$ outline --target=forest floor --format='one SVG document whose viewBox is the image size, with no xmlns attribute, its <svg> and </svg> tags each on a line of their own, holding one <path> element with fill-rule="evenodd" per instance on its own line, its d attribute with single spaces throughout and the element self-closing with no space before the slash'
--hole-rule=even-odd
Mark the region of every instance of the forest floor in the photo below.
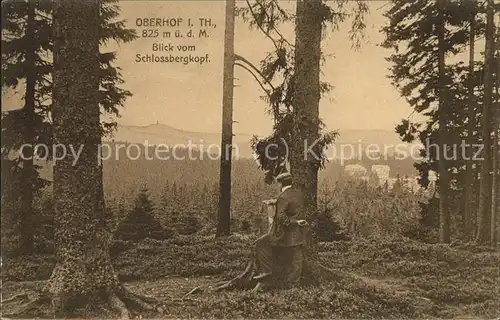
<svg viewBox="0 0 500 320">
<path fill-rule="evenodd" d="M 154 297 L 162 304 L 165 311 L 162 318 L 390 318 L 436 318 L 491 319 L 500 316 L 499 291 L 499 279 L 500 252 L 490 248 L 470 246 L 428 245 L 405 239 L 380 239 L 325 243 L 320 246 L 321 258 L 325 265 L 347 271 L 361 279 L 361 283 L 342 282 L 339 290 L 333 290 L 331 284 L 325 282 L 319 286 L 308 286 L 257 293 L 246 291 L 232 291 L 213 293 L 202 293 L 184 296 L 193 288 L 210 284 L 242 271 L 249 252 L 249 240 L 236 238 L 218 240 L 196 236 L 160 241 L 146 239 L 138 244 L 122 243 L 115 245 L 114 252 L 115 266 L 126 286 L 135 292 Z M 34 292 L 41 280 L 45 280 L 50 272 L 52 261 L 48 256 L 38 256 L 24 262 L 11 260 L 2 271 L 2 300 L 16 294 Z"/>
</svg>

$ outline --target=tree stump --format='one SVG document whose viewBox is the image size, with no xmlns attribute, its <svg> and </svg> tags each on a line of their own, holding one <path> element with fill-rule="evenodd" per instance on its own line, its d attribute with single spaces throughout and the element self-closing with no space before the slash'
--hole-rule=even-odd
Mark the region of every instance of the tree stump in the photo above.
<svg viewBox="0 0 500 320">
<path fill-rule="evenodd" d="M 302 285 L 318 285 L 324 282 L 331 282 L 333 286 L 340 286 L 342 281 L 355 281 L 359 280 L 356 276 L 343 271 L 329 268 L 321 264 L 319 260 L 319 255 L 311 239 L 307 245 L 290 247 L 273 247 L 273 274 L 261 280 L 256 280 L 253 278 L 262 271 L 258 269 L 258 263 L 255 255 L 251 258 L 243 272 L 231 279 L 218 282 L 207 288 L 210 290 L 217 291 L 238 289 L 241 290 L 246 290 L 255 288 L 258 282 L 261 281 L 264 289 L 279 288 L 287 288 Z M 186 295 L 204 290 L 201 288 L 195 288 Z"/>
</svg>

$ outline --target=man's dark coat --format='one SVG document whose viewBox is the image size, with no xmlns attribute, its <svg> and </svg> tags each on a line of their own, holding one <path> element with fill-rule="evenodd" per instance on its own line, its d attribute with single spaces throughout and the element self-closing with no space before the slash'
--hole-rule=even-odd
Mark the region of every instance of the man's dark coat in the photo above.
<svg viewBox="0 0 500 320">
<path fill-rule="evenodd" d="M 304 204 L 304 198 L 302 192 L 298 189 L 292 186 L 281 193 L 276 202 L 276 212 L 270 232 L 269 239 L 272 246 L 284 247 L 288 247 L 306 244 L 306 240 L 308 229 L 306 226 L 298 226 L 296 221 L 305 219 Z"/>
</svg>

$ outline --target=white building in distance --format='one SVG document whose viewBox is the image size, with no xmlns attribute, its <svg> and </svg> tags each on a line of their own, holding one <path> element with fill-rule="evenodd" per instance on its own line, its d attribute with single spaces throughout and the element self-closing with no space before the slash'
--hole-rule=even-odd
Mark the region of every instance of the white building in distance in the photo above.
<svg viewBox="0 0 500 320">
<path fill-rule="evenodd" d="M 357 164 L 353 164 L 351 165 L 346 165 L 344 169 L 346 173 L 347 173 L 351 176 L 357 177 L 361 178 L 360 177 L 366 176 L 367 170 L 364 166 Z"/>
<path fill-rule="evenodd" d="M 372 165 L 371 168 L 371 172 L 378 176 L 379 182 L 379 184 L 382 185 L 386 183 L 387 181 L 389 184 L 390 171 L 390 167 L 387 165 Z"/>
</svg>

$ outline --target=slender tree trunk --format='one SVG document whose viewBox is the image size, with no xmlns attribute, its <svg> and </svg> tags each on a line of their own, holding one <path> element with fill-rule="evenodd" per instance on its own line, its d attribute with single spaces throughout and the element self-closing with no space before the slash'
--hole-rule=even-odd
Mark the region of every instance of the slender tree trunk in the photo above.
<svg viewBox="0 0 500 320">
<path fill-rule="evenodd" d="M 487 0 L 487 16 L 485 54 L 484 94 L 484 98 L 482 120 L 482 126 L 483 156 L 481 172 L 480 193 L 478 215 L 478 228 L 476 236 L 476 242 L 481 243 L 486 243 L 490 241 L 491 225 L 491 179 L 490 175 L 492 158 L 491 153 L 491 129 L 492 119 L 491 121 L 492 112 L 493 79 L 494 37 L 493 0 Z"/>
<path fill-rule="evenodd" d="M 464 202 L 464 223 L 463 221 L 464 228 L 463 232 L 465 237 L 468 238 L 473 234 L 473 208 L 472 204 L 474 195 L 473 190 L 474 177 L 473 162 L 472 158 L 474 154 L 472 147 L 474 140 L 474 134 L 476 123 L 475 119 L 476 115 L 474 105 L 474 65 L 475 61 L 474 57 L 475 49 L 475 25 L 476 15 L 472 14 L 470 21 L 469 52 L 469 74 L 468 101 L 467 112 L 468 116 L 467 131 L 467 144 L 469 149 L 468 156 L 468 160 L 466 160 L 466 174 Z"/>
<path fill-rule="evenodd" d="M 232 144 L 233 102 L 234 80 L 234 36 L 235 14 L 235 0 L 226 0 L 226 10 L 224 50 L 223 87 L 222 124 L 221 153 L 219 189 L 220 193 L 219 199 L 218 220 L 216 235 L 217 237 L 229 235 L 230 231 L 231 190 L 231 176 Z"/>
<path fill-rule="evenodd" d="M 439 203 L 440 221 L 440 242 L 445 243 L 450 243 L 450 214 L 448 206 L 448 187 L 449 183 L 447 167 L 445 160 L 447 135 L 446 122 L 446 109 L 448 101 L 447 96 L 447 90 L 448 92 L 445 70 L 445 23 L 443 11 L 443 6 L 445 5 L 442 0 L 440 0 L 441 6 L 439 14 L 440 16 L 440 20 L 438 26 L 438 37 L 439 89 L 439 109 L 438 120 L 439 126 L 438 133 L 440 149 L 438 162 L 439 184 L 439 195 L 440 199 Z"/>
<path fill-rule="evenodd" d="M 34 166 L 33 155 L 33 147 L 35 136 L 35 97 L 36 75 L 36 45 L 34 37 L 35 29 L 35 10 L 37 1 L 28 1 L 28 7 L 26 29 L 27 46 L 25 63 L 27 75 L 26 80 L 25 105 L 24 108 L 25 124 L 24 131 L 24 143 L 30 145 L 23 148 L 22 153 L 22 172 L 24 185 L 21 191 L 20 226 L 20 252 L 26 254 L 33 253 L 34 239 L 33 232 L 35 227 L 33 223 L 33 196 L 36 173 Z"/>
<path fill-rule="evenodd" d="M 493 150 L 493 166 L 492 189 L 491 212 L 491 223 L 490 240 L 492 244 L 497 243 L 497 216 L 499 208 L 499 203 L 498 180 L 498 174 L 500 158 L 499 155 L 499 149 L 498 145 L 499 141 L 498 110 L 495 110 L 495 123 L 493 133 L 494 131 Z"/>
<path fill-rule="evenodd" d="M 500 63 L 497 61 L 496 84 L 496 102 L 493 106 L 493 114 L 494 123 L 493 130 L 494 134 L 493 151 L 493 170 L 492 193 L 491 222 L 491 229 L 490 233 L 491 239 L 491 243 L 494 244 L 498 241 L 498 214 L 500 211 L 500 189 L 498 188 L 500 164 L 500 148 L 499 144 L 500 134 Z M 497 60 L 500 55 L 498 49 L 498 43 L 496 45 L 497 49 Z M 498 41 L 499 37 L 495 40 Z"/>
<path fill-rule="evenodd" d="M 56 264 L 49 282 L 49 290 L 56 316 L 64 315 L 81 306 L 92 306 L 101 300 L 105 300 L 124 317 L 128 317 L 128 311 L 124 302 L 137 301 L 144 302 L 124 289 L 112 267 L 108 248 L 111 237 L 106 225 L 102 177 L 102 166 L 98 157 L 98 146 L 101 141 L 101 133 L 99 99 L 99 76 L 100 0 L 56 0 L 54 4 L 54 72 L 53 76 L 54 124 L 54 139 L 59 146 L 59 152 L 64 147 L 68 154 L 57 154 L 60 159 L 54 167 L 55 230 Z M 70 149 L 81 150 L 80 157 L 74 158 Z"/>
<path fill-rule="evenodd" d="M 308 219 L 314 221 L 317 207 L 317 195 L 318 173 L 321 156 L 320 150 L 311 147 L 315 146 L 319 135 L 319 112 L 320 90 L 320 68 L 322 23 L 319 17 L 322 4 L 322 0 L 297 0 L 296 17 L 295 63 L 294 82 L 293 111 L 294 127 L 292 133 L 292 144 L 290 152 L 290 164 L 295 186 L 300 187 L 306 197 L 305 201 Z"/>
<path fill-rule="evenodd" d="M 16 214 L 16 210 L 17 200 L 19 196 L 15 190 L 15 183 L 14 179 L 16 179 L 12 169 L 14 165 L 12 161 L 8 157 L 5 153 L 1 153 L 1 167 L 0 165 L 1 172 L 1 219 L 2 217 L 1 230 L 2 234 L 6 234 L 10 232 L 18 219 Z M 4 251 L 4 255 L 11 254 Z"/>
</svg>

